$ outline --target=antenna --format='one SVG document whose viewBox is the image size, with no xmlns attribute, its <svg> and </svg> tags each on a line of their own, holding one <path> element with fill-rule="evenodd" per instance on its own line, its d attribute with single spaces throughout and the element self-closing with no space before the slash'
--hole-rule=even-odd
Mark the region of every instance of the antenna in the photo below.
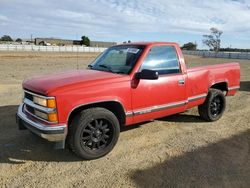
<svg viewBox="0 0 250 188">
<path fill-rule="evenodd" d="M 78 55 L 79 49 L 79 48 L 78 44 L 77 46 L 77 70 L 79 70 Z"/>
<path fill-rule="evenodd" d="M 77 48 L 77 70 L 79 70 L 78 56 L 79 48 L 79 46 L 77 44 L 76 42 L 76 44 Z M 78 34 L 76 32 L 75 38 L 76 36 L 76 41 L 78 40 Z M 73 44 L 74 46 L 74 41 Z"/>
</svg>

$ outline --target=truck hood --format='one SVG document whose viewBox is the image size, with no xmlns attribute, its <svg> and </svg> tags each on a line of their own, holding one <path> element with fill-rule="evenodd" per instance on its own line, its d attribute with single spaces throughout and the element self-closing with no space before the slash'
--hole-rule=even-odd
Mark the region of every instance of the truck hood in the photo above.
<svg viewBox="0 0 250 188">
<path fill-rule="evenodd" d="M 77 70 L 73 71 L 70 71 L 48 75 L 44 75 L 31 78 L 23 82 L 23 88 L 40 94 L 47 95 L 53 91 L 60 88 L 66 87 L 72 85 L 81 84 L 81 87 L 107 83 L 123 81 L 125 78 L 126 80 L 130 77 L 128 75 L 116 74 L 108 72 L 92 70 Z"/>
</svg>

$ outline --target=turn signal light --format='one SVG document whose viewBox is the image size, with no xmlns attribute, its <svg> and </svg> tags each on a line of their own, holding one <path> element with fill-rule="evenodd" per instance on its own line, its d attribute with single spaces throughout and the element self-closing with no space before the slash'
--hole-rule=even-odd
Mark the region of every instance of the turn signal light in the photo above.
<svg viewBox="0 0 250 188">
<path fill-rule="evenodd" d="M 48 121 L 52 122 L 56 122 L 54 123 L 58 122 L 58 120 L 57 113 L 49 113 L 48 116 Z"/>
<path fill-rule="evenodd" d="M 47 107 L 52 108 L 56 108 L 56 103 L 55 99 L 47 99 Z"/>
</svg>

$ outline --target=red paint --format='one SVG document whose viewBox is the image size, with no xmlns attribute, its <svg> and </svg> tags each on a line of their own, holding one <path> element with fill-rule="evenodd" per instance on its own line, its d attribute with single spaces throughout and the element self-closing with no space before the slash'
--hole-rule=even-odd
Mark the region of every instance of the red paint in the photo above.
<svg viewBox="0 0 250 188">
<path fill-rule="evenodd" d="M 238 63 L 232 63 L 215 65 L 198 67 L 187 69 L 181 50 L 176 43 L 158 42 L 152 42 L 150 43 L 137 43 L 135 44 L 147 46 L 141 56 L 132 71 L 129 75 L 117 74 L 106 72 L 91 70 L 72 71 L 51 75 L 37 77 L 23 82 L 23 88 L 43 95 L 56 97 L 59 120 L 60 124 L 68 123 L 68 118 L 72 110 L 80 106 L 101 101 L 117 101 L 122 105 L 126 113 L 142 111 L 148 108 L 157 107 L 168 104 L 172 105 L 181 101 L 186 102 L 183 105 L 145 113 L 126 117 L 126 125 L 132 124 L 149 120 L 185 111 L 187 109 L 201 104 L 205 101 L 205 97 L 199 99 L 187 101 L 193 97 L 203 94 L 207 94 L 210 87 L 217 83 L 226 82 L 228 91 L 227 95 L 234 95 L 237 90 L 235 87 L 239 87 L 240 81 L 240 68 Z M 134 75 L 139 69 L 150 48 L 158 45 L 170 45 L 174 46 L 177 52 L 181 69 L 181 73 L 168 75 L 161 75 L 158 80 L 140 80 L 134 79 Z M 186 84 L 182 85 L 178 84 L 178 80 L 184 80 Z M 233 88 L 235 90 L 229 90 Z"/>
</svg>

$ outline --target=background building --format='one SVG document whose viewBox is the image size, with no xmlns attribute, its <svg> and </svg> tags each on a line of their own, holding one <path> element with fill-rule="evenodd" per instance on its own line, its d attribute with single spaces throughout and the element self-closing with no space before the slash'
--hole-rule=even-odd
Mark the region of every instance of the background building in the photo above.
<svg viewBox="0 0 250 188">
<path fill-rule="evenodd" d="M 70 40 L 64 39 L 48 38 L 35 38 L 35 45 L 43 45 L 47 46 L 49 45 L 64 46 L 81 45 L 81 40 Z M 90 47 L 110 47 L 117 44 L 118 43 L 113 42 L 109 42 L 95 41 L 90 41 Z"/>
<path fill-rule="evenodd" d="M 52 45 L 61 46 L 65 46 L 80 45 L 80 39 L 79 41 L 77 40 L 68 40 L 64 39 L 48 38 L 35 38 L 35 45 Z"/>
<path fill-rule="evenodd" d="M 90 41 L 90 46 L 93 47 L 109 47 L 113 46 L 117 44 L 116 42 L 109 42 L 95 41 Z"/>
</svg>

